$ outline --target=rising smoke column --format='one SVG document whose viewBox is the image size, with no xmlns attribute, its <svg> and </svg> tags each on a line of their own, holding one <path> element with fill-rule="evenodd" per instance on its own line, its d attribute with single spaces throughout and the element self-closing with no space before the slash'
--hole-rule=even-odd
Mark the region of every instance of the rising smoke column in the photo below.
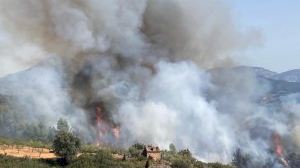
<svg viewBox="0 0 300 168">
<path fill-rule="evenodd" d="M 265 92 L 257 89 L 255 78 L 248 73 L 216 75 L 205 72 L 206 68 L 222 67 L 231 65 L 236 61 L 231 57 L 235 51 L 246 47 L 257 38 L 256 34 L 242 32 L 238 30 L 232 19 L 229 7 L 221 0 L 159 0 L 155 1 L 137 0 L 62 0 L 0 0 L 0 42 L 1 46 L 0 61 L 4 65 L 1 70 L 2 76 L 31 66 L 33 73 L 27 74 L 35 79 L 25 85 L 1 86 L 1 93 L 11 94 L 21 96 L 26 89 L 35 99 L 26 103 L 22 100 L 18 101 L 23 113 L 28 113 L 32 116 L 51 116 L 50 124 L 54 124 L 58 117 L 67 117 L 74 129 L 79 129 L 87 140 L 94 142 L 99 134 L 99 127 L 108 126 L 110 130 L 101 132 L 110 132 L 120 139 L 120 144 L 125 146 L 138 141 L 145 143 L 154 143 L 164 147 L 173 142 L 180 148 L 190 148 L 197 157 L 210 161 L 220 161 L 229 162 L 235 149 L 242 148 L 249 153 L 258 155 L 258 158 L 269 158 L 267 151 L 270 146 L 270 131 L 287 132 L 282 119 L 286 116 L 268 115 L 263 107 L 258 107 L 254 102 L 255 98 Z M 91 105 L 100 102 L 105 104 L 99 115 Z M 23 84 L 28 78 L 16 77 L 9 82 Z M 41 100 L 60 100 L 49 104 L 45 101 L 38 101 L 38 97 L 45 97 Z M 37 109 L 31 107 L 42 107 Z M 256 129 L 258 125 L 261 129 Z"/>
</svg>

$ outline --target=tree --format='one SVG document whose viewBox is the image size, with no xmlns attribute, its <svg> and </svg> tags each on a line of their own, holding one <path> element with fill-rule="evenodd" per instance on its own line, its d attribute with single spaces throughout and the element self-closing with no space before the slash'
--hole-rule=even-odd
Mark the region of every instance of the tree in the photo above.
<svg viewBox="0 0 300 168">
<path fill-rule="evenodd" d="M 172 143 L 169 145 L 169 151 L 173 154 L 175 154 L 177 152 L 176 149 L 175 145 Z"/>
<path fill-rule="evenodd" d="M 68 163 L 75 158 L 77 154 L 80 149 L 81 145 L 80 139 L 78 138 L 71 132 L 67 123 L 65 120 L 60 119 L 57 124 L 57 128 L 58 130 L 53 142 L 53 147 L 55 154 L 63 158 L 63 160 L 67 163 Z"/>
<path fill-rule="evenodd" d="M 235 167 L 240 168 L 257 167 L 253 165 L 252 164 L 250 155 L 246 154 L 245 154 L 240 150 L 242 149 L 237 149 L 233 155 L 233 158 L 232 163 Z"/>
<path fill-rule="evenodd" d="M 58 131 L 69 132 L 70 130 L 68 123 L 66 120 L 60 118 L 57 123 L 57 129 Z"/>
</svg>

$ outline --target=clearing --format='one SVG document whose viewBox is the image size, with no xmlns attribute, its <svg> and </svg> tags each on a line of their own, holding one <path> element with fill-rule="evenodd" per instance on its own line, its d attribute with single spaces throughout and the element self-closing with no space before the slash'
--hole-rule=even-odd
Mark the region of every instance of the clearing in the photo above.
<svg viewBox="0 0 300 168">
<path fill-rule="evenodd" d="M 50 149 L 44 148 L 35 148 L 27 146 L 6 145 L 0 145 L 0 154 L 9 156 L 18 157 L 26 157 L 38 159 L 48 159 L 57 158 L 57 157 Z"/>
</svg>

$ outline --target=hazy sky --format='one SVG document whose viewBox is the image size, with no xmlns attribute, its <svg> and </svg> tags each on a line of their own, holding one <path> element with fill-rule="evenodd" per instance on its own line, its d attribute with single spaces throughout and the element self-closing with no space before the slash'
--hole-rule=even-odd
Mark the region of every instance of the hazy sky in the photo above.
<svg viewBox="0 0 300 168">
<path fill-rule="evenodd" d="M 243 57 L 242 64 L 257 66 L 261 66 L 279 72 L 293 69 L 300 68 L 300 0 L 227 0 L 233 9 L 234 18 L 241 27 L 254 27 L 261 31 L 263 36 L 263 46 L 256 48 L 252 48 L 241 54 Z"/>
</svg>

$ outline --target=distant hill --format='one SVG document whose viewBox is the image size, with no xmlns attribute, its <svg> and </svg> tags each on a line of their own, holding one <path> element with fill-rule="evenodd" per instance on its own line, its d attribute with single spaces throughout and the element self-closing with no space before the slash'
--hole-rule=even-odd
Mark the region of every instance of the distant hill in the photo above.
<svg viewBox="0 0 300 168">
<path fill-rule="evenodd" d="M 272 87 L 271 91 L 272 93 L 285 94 L 290 94 L 300 92 L 300 69 L 297 69 L 281 73 L 278 73 L 259 67 L 241 66 L 239 67 L 233 68 L 234 70 L 241 71 L 247 71 L 256 75 L 259 80 L 260 81 L 264 83 L 268 82 L 269 83 L 270 83 Z"/>
<path fill-rule="evenodd" d="M 300 82 L 300 69 L 297 69 L 293 70 L 281 73 L 276 75 L 272 77 L 273 79 L 282 80 L 290 82 Z"/>
<path fill-rule="evenodd" d="M 238 66 L 240 67 L 236 67 L 235 69 L 247 71 L 251 72 L 257 75 L 258 76 L 267 78 L 275 80 L 280 80 L 290 82 L 300 82 L 300 69 L 296 69 L 280 73 L 275 72 L 261 67 L 243 66 Z"/>
<path fill-rule="evenodd" d="M 224 76 L 228 76 L 233 79 L 243 77 L 244 73 L 251 75 L 257 79 L 258 83 L 261 87 L 268 86 L 268 92 L 257 101 L 264 104 L 280 104 L 281 100 L 280 100 L 283 96 L 287 96 L 293 94 L 300 93 L 300 70 L 295 70 L 282 73 L 277 73 L 264 68 L 259 67 L 241 66 L 230 68 L 219 68 L 211 69 L 207 71 L 215 77 L 220 78 L 224 78 Z"/>
<path fill-rule="evenodd" d="M 279 74 L 275 72 L 261 67 L 257 67 L 243 66 L 238 66 L 240 67 L 236 67 L 235 69 L 240 70 L 248 71 L 253 73 L 257 75 L 258 76 L 267 78 L 271 78 L 271 79 L 275 76 Z"/>
</svg>

